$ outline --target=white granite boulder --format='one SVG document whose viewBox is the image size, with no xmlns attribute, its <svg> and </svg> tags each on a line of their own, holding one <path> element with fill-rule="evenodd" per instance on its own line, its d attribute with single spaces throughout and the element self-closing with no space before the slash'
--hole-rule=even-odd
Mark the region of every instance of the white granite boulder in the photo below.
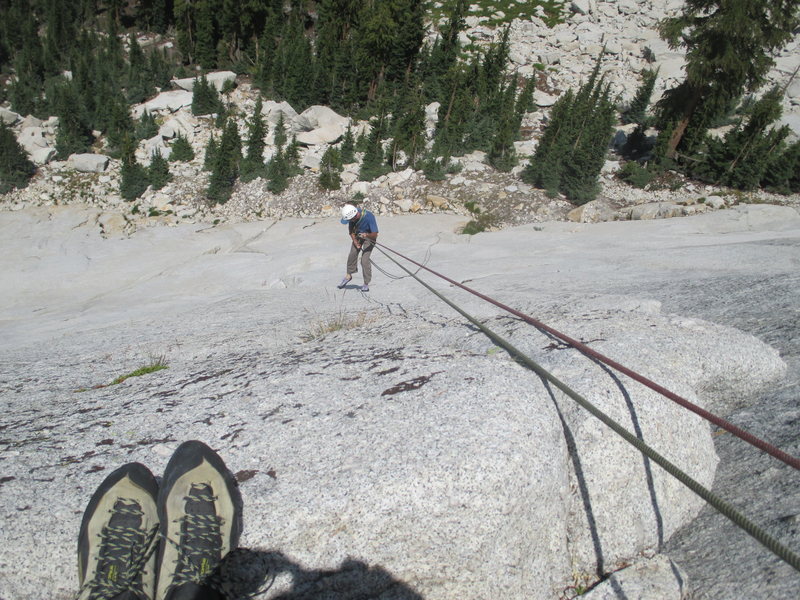
<svg viewBox="0 0 800 600">
<path fill-rule="evenodd" d="M 314 129 L 332 126 L 337 126 L 343 130 L 348 126 L 350 119 L 340 115 L 328 107 L 319 105 L 315 105 L 310 107 L 297 116 L 295 120 L 300 127 L 309 132 Z"/>
<path fill-rule="evenodd" d="M 0 107 L 0 119 L 8 125 L 13 125 L 20 121 L 21 117 L 18 113 L 12 111 L 5 108 Z"/>
<path fill-rule="evenodd" d="M 30 157 L 34 164 L 39 165 L 43 165 L 47 164 L 55 157 L 56 153 L 55 148 L 51 147 L 44 147 L 40 148 L 37 148 L 30 152 Z"/>
<path fill-rule="evenodd" d="M 190 92 L 182 90 L 163 91 L 154 98 L 140 105 L 136 106 L 133 110 L 134 116 L 139 119 L 145 110 L 151 113 L 161 111 L 176 112 L 182 108 L 191 106 L 194 95 Z"/>
<path fill-rule="evenodd" d="M 339 125 L 331 124 L 308 131 L 302 131 L 296 134 L 297 140 L 300 144 L 307 146 L 313 146 L 325 144 L 332 144 L 337 142 L 343 135 L 345 130 Z"/>
<path fill-rule="evenodd" d="M 83 153 L 79 154 L 73 154 L 69 156 L 67 163 L 67 167 L 75 170 L 79 172 L 94 173 L 99 173 L 104 172 L 107 168 L 110 160 L 108 156 L 89 153 Z"/>
<path fill-rule="evenodd" d="M 209 73 L 205 76 L 208 83 L 214 86 L 217 91 L 221 91 L 227 82 L 236 80 L 236 73 L 231 71 L 219 71 Z M 200 76 L 187 78 L 175 79 L 171 81 L 172 85 L 186 91 L 192 92 L 196 82 L 200 80 Z"/>
</svg>

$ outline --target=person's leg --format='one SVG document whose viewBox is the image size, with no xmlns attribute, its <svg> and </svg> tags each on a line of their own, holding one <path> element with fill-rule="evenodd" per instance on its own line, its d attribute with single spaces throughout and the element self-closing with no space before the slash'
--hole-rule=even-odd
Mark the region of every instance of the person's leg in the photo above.
<svg viewBox="0 0 800 600">
<path fill-rule="evenodd" d="M 350 252 L 349 253 L 347 263 L 347 274 L 351 276 L 358 271 L 358 257 L 360 250 L 354 245 L 356 244 L 351 244 Z"/>
<path fill-rule="evenodd" d="M 370 261 L 371 255 L 374 245 L 371 241 L 365 241 L 362 247 L 361 265 L 364 281 L 364 285 L 368 286 L 371 280 L 372 272 L 371 263 Z"/>
</svg>

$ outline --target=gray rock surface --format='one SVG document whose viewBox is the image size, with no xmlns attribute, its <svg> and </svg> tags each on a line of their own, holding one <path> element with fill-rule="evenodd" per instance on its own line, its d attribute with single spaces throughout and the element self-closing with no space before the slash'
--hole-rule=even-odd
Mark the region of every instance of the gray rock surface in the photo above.
<svg viewBox="0 0 800 600">
<path fill-rule="evenodd" d="M 73 154 L 69 156 L 67 163 L 67 167 L 83 173 L 100 173 L 105 171 L 109 163 L 109 157 L 102 155 L 89 153 Z"/>
<path fill-rule="evenodd" d="M 240 478 L 245 502 L 245 546 L 282 554 L 284 566 L 269 597 L 308 584 L 377 595 L 374 574 L 400 598 L 557 598 L 579 579 L 587 584 L 657 548 L 701 508 L 695 497 L 642 459 L 559 394 L 553 393 L 412 280 L 377 274 L 369 295 L 331 290 L 344 260 L 346 236 L 336 219 L 273 221 L 218 227 L 143 228 L 130 238 L 101 240 L 97 212 L 59 207 L 0 214 L 2 271 L 0 355 L 4 406 L 2 503 L 4 512 L 0 564 L 12 576 L 0 581 L 0 597 L 68 597 L 74 586 L 58 565 L 74 564 L 74 540 L 85 501 L 104 475 L 121 462 L 138 459 L 160 472 L 178 442 L 195 436 L 217 448 Z M 469 237 L 452 234 L 458 216 L 430 216 L 381 219 L 382 241 L 420 259 L 429 251 L 431 266 L 538 317 L 704 405 L 726 410 L 746 404 L 785 371 L 776 350 L 738 330 L 661 310 L 659 290 L 715 278 L 779 274 L 796 258 L 800 218 L 794 209 L 756 206 L 680 220 L 598 224 L 550 223 Z M 618 382 L 593 363 L 479 301 L 433 283 L 710 486 L 716 460 L 708 425 L 627 382 Z M 163 354 L 169 369 L 111 386 L 110 381 Z M 753 541 L 756 574 L 772 562 Z M 670 597 L 676 582 L 665 577 L 666 588 L 650 597 Z M 395 277 L 399 269 L 382 256 L 375 258 Z M 719 302 L 719 297 L 694 295 L 695 304 Z M 329 573 L 349 574 L 348 587 Z"/>
</svg>

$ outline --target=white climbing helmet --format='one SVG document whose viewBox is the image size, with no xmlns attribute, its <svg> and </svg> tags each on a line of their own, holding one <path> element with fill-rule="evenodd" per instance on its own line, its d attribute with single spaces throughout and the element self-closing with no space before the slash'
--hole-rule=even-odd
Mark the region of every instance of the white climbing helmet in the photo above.
<svg viewBox="0 0 800 600">
<path fill-rule="evenodd" d="M 342 215 L 341 223 L 346 224 L 354 218 L 358 213 L 358 209 L 354 206 L 350 204 L 345 204 L 341 210 L 341 217 Z"/>
</svg>

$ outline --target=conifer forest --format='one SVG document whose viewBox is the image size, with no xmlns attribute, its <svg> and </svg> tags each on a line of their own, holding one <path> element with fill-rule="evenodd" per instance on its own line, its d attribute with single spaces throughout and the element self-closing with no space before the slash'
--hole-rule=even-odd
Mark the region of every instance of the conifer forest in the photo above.
<svg viewBox="0 0 800 600">
<path fill-rule="evenodd" d="M 453 168 L 452 158 L 480 149 L 495 169 L 507 172 L 520 163 L 514 152 L 525 114 L 534 109 L 535 78 L 525 79 L 510 68 L 508 26 L 498 22 L 496 42 L 480 49 L 461 43 L 470 1 L 377 0 L 5 0 L 0 5 L 0 103 L 21 115 L 58 116 L 57 152 L 60 159 L 97 148 L 97 131 L 102 135 L 102 152 L 122 161 L 122 197 L 133 199 L 148 185 L 163 185 L 169 178 L 168 162 L 159 155 L 147 169 L 135 162 L 135 145 L 153 132 L 152 116 L 132 117 L 131 108 L 167 88 L 173 78 L 198 77 L 192 110 L 196 114 L 216 114 L 220 134 L 206 149 L 206 165 L 212 173 L 207 194 L 210 201 L 224 202 L 237 179 L 268 178 L 272 192 L 279 193 L 297 170 L 295 141 L 281 138 L 276 156 L 263 164 L 264 126 L 259 114 L 244 115 L 249 130 L 243 142 L 234 123 L 226 123 L 225 89 L 219 94 L 201 75 L 225 69 L 247 78 L 265 100 L 287 101 L 298 113 L 311 105 L 327 105 L 342 115 L 371 122 L 369 136 L 355 140 L 350 130 L 341 142 L 327 151 L 320 169 L 320 186 L 335 190 L 342 160 L 362 151 L 361 179 L 367 180 L 411 166 L 435 180 Z M 677 170 L 692 178 L 745 190 L 762 188 L 783 193 L 800 193 L 800 142 L 792 141 L 788 128 L 773 127 L 780 114 L 781 89 L 764 89 L 773 54 L 790 40 L 800 26 L 800 8 L 795 0 L 687 0 L 681 14 L 661 22 L 660 35 L 671 45 L 687 49 L 686 80 L 651 106 L 650 97 L 658 72 L 644 71 L 633 101 L 624 105 L 610 94 L 597 58 L 597 67 L 579 89 L 564 90 L 551 112 L 535 153 L 520 175 L 526 182 L 580 204 L 595 198 L 598 179 L 616 123 L 637 124 L 624 149 L 625 166 L 619 176 L 633 185 L 651 185 L 664 171 Z M 0 194 L 25 184 L 35 170 L 5 125 L 0 124 Z M 516 11 L 539 9 L 548 25 L 559 23 L 563 1 L 511 3 Z M 436 101 L 440 105 L 434 138 L 425 137 L 425 107 Z M 190 145 L 179 138 L 170 160 L 190 160 L 195 155 Z M 143 48 L 138 41 L 143 33 L 158 35 L 172 43 Z M 731 125 L 724 137 L 708 135 L 710 128 Z"/>
</svg>

